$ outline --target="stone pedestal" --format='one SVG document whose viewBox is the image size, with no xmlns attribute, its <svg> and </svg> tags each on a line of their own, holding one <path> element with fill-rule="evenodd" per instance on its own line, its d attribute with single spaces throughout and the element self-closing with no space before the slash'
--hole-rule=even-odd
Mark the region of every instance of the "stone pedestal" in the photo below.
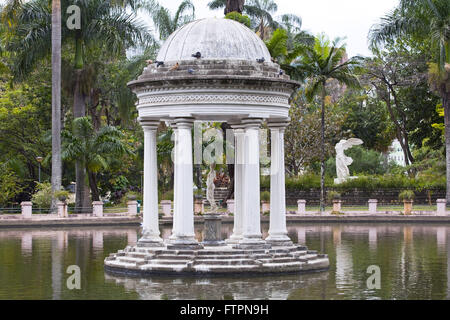
<svg viewBox="0 0 450 320">
<path fill-rule="evenodd" d="M 234 211 L 235 204 L 235 200 L 233 199 L 229 199 L 226 201 L 227 205 L 227 212 L 230 213 L 234 214 L 235 210 Z"/>
<path fill-rule="evenodd" d="M 437 199 L 436 204 L 437 202 L 437 215 L 440 216 L 445 216 L 446 214 L 446 199 Z"/>
<path fill-rule="evenodd" d="M 226 244 L 221 237 L 221 218 L 220 214 L 216 213 L 208 213 L 204 215 L 204 229 L 203 240 L 202 244 L 205 246 L 221 246 Z"/>
<path fill-rule="evenodd" d="M 93 208 L 93 216 L 98 217 L 103 217 L 103 202 L 101 201 L 94 201 L 92 202 Z"/>
<path fill-rule="evenodd" d="M 261 204 L 261 210 L 263 214 L 269 212 L 270 212 L 270 202 L 264 201 L 262 201 Z"/>
<path fill-rule="evenodd" d="M 136 216 L 137 214 L 137 210 L 138 202 L 134 200 L 132 201 L 128 201 L 127 204 L 128 211 L 128 215 L 132 216 Z"/>
<path fill-rule="evenodd" d="M 299 200 L 297 201 L 298 207 L 297 214 L 302 215 L 306 214 L 306 200 Z"/>
<path fill-rule="evenodd" d="M 31 218 L 32 216 L 32 202 L 22 202 L 21 205 L 22 218 Z"/>
<path fill-rule="evenodd" d="M 58 217 L 62 218 L 67 217 L 68 217 L 67 207 L 67 203 L 62 201 L 58 201 L 57 204 L 57 209 L 58 207 L 57 213 L 58 211 Z"/>
<path fill-rule="evenodd" d="M 171 217 L 172 203 L 172 201 L 170 200 L 162 200 L 161 203 L 162 210 L 164 217 Z"/>
<path fill-rule="evenodd" d="M 413 200 L 405 200 L 403 201 L 404 205 L 404 214 L 407 215 L 411 215 L 412 212 Z"/>
<path fill-rule="evenodd" d="M 333 212 L 339 212 L 341 211 L 341 207 L 342 201 L 340 200 L 333 200 Z"/>
<path fill-rule="evenodd" d="M 376 214 L 377 212 L 377 201 L 378 203 L 377 199 L 370 199 L 368 200 L 369 212 L 371 214 Z"/>
</svg>

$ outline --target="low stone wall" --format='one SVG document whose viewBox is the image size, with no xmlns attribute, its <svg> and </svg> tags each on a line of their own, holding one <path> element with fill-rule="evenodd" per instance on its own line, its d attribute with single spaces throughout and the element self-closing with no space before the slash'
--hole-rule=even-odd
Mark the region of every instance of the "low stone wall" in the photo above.
<svg viewBox="0 0 450 320">
<path fill-rule="evenodd" d="M 341 195 L 341 199 L 344 205 L 367 205 L 369 199 L 378 199 L 378 205 L 398 204 L 401 203 L 398 198 L 399 193 L 404 189 L 365 190 L 355 189 L 342 190 L 331 188 L 325 191 L 338 191 Z M 298 190 L 286 189 L 286 202 L 288 205 L 297 206 L 297 200 L 301 199 L 306 200 L 306 205 L 318 205 L 320 197 L 320 189 Z M 445 190 L 439 189 L 435 189 L 433 190 L 429 190 L 415 191 L 415 204 L 429 204 L 430 199 L 432 204 L 436 204 L 436 199 L 445 199 Z"/>
</svg>

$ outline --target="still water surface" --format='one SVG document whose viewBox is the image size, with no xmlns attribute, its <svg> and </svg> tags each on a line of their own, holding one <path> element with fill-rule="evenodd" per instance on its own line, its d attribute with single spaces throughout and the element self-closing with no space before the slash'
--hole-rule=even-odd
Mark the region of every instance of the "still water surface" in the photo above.
<svg viewBox="0 0 450 320">
<path fill-rule="evenodd" d="M 140 229 L 131 227 L 97 228 L 24 229 L 0 229 L 0 299 L 450 299 L 450 226 L 394 224 L 292 224 L 288 227 L 289 235 L 294 242 L 307 245 L 311 249 L 327 253 L 330 259 L 330 269 L 326 272 L 296 275 L 246 278 L 189 278 L 155 277 L 143 279 L 111 276 L 103 272 L 103 259 L 111 253 L 124 248 L 127 244 L 134 245 L 140 234 Z M 81 290 L 69 290 L 65 284 L 69 276 L 66 272 L 69 265 L 78 265 L 81 270 Z M 367 289 L 367 268 L 372 265 L 380 266 L 381 273 L 381 289 Z M 223 225 L 223 236 L 228 237 L 232 230 L 232 225 Z M 170 228 L 163 227 L 162 236 L 166 239 L 170 234 Z M 197 239 L 201 240 L 201 226 L 196 226 Z M 263 236 L 267 235 L 267 225 L 263 225 Z"/>
</svg>

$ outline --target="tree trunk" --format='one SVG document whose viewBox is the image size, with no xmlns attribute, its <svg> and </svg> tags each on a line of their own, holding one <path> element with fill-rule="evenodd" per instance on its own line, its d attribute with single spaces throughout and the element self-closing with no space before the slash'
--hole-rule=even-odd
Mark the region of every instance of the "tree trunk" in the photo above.
<svg viewBox="0 0 450 320">
<path fill-rule="evenodd" d="M 75 211 L 77 212 L 86 211 L 91 205 L 89 188 L 86 182 L 86 173 L 85 168 L 81 161 L 76 161 L 75 172 L 76 170 L 76 196 Z M 74 118 L 84 117 L 86 113 L 85 96 L 81 90 L 80 85 L 81 74 L 81 70 L 76 70 L 76 75 L 74 93 L 74 103 L 73 110 Z"/>
<path fill-rule="evenodd" d="M 231 12 L 235 11 L 241 14 L 242 14 L 243 9 L 245 1 L 246 0 L 226 0 L 226 6 L 224 12 L 225 15 Z"/>
<path fill-rule="evenodd" d="M 52 171 L 51 176 L 52 194 L 61 189 L 62 179 L 61 143 L 61 5 L 60 0 L 53 0 L 52 3 L 52 79 Z M 51 210 L 52 211 L 56 210 L 56 198 L 52 197 Z"/>
<path fill-rule="evenodd" d="M 91 190 L 92 196 L 92 201 L 100 201 L 100 197 L 98 187 L 97 188 L 96 174 L 92 172 L 87 171 L 87 168 L 86 170 L 88 175 L 89 181 L 89 185 Z"/>
<path fill-rule="evenodd" d="M 443 90 L 443 95 L 442 93 L 443 101 L 444 114 L 445 128 L 445 136 L 446 156 L 446 200 L 447 206 L 450 206 L 450 94 L 447 90 Z M 445 88 L 445 83 L 444 86 Z"/>
<path fill-rule="evenodd" d="M 325 84 L 323 84 L 324 87 L 322 93 L 322 98 L 321 121 L 321 182 L 320 189 L 321 187 L 320 194 L 320 213 L 323 214 L 325 210 L 325 187 L 324 183 L 325 177 L 325 99 L 326 95 L 325 88 Z"/>
</svg>

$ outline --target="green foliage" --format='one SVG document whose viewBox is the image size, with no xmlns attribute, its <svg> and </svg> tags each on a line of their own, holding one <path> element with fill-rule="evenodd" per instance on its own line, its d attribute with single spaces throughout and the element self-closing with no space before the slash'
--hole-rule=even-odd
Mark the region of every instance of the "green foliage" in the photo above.
<svg viewBox="0 0 450 320">
<path fill-rule="evenodd" d="M 170 191 L 167 191 L 161 195 L 161 200 L 169 200 L 173 201 L 174 199 L 174 194 L 173 190 L 168 190 Z"/>
<path fill-rule="evenodd" d="M 349 167 L 351 175 L 361 175 L 359 174 L 378 175 L 385 174 L 391 171 L 391 169 L 395 167 L 395 163 L 388 163 L 385 156 L 381 153 L 373 150 L 369 150 L 361 146 L 355 146 L 345 151 L 345 154 L 353 159 L 353 163 Z M 326 174 L 332 176 L 336 176 L 336 161 L 334 157 L 327 159 L 326 168 Z"/>
<path fill-rule="evenodd" d="M 45 182 L 41 183 L 37 183 L 36 190 L 37 190 L 32 196 L 32 203 L 38 207 L 39 208 L 47 209 L 50 208 L 52 200 L 52 193 L 51 184 L 48 182 Z"/>
<path fill-rule="evenodd" d="M 339 192 L 335 191 L 330 191 L 328 192 L 327 193 L 327 200 L 328 200 L 330 204 L 331 202 L 332 204 L 333 200 L 340 200 L 341 198 L 341 194 Z"/>
<path fill-rule="evenodd" d="M 0 165 L 0 207 L 7 207 L 13 201 L 16 196 L 22 192 L 23 188 L 20 184 L 20 179 L 13 171 L 9 169 L 4 165 Z"/>
<path fill-rule="evenodd" d="M 60 201 L 64 201 L 69 197 L 70 193 L 68 191 L 64 190 L 58 190 L 60 191 L 56 191 L 54 195 L 55 197 L 56 198 L 60 200 Z"/>
<path fill-rule="evenodd" d="M 405 190 L 401 192 L 400 192 L 399 196 L 399 200 L 405 201 L 410 201 L 414 199 L 415 197 L 415 195 L 413 191 L 411 190 Z"/>
<path fill-rule="evenodd" d="M 234 12 L 231 12 L 226 15 L 225 16 L 226 19 L 229 19 L 234 20 L 248 27 L 249 29 L 251 26 L 251 21 L 249 17 L 245 15 L 243 15 L 237 12 L 233 11 Z"/>
<path fill-rule="evenodd" d="M 260 193 L 260 197 L 261 201 L 265 202 L 269 202 L 270 200 L 270 192 L 268 191 L 264 191 Z"/>
</svg>

